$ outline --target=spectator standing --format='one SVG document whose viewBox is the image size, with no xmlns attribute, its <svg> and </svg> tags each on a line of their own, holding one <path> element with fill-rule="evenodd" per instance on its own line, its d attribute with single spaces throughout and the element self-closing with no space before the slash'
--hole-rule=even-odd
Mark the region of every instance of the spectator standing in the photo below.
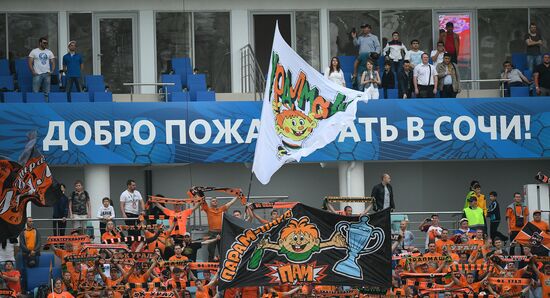
<svg viewBox="0 0 550 298">
<path fill-rule="evenodd" d="M 77 45 L 75 40 L 68 42 L 68 48 L 69 52 L 63 56 L 62 63 L 63 61 L 63 70 L 66 76 L 66 81 L 65 88 L 69 97 L 72 87 L 72 85 L 75 84 L 77 91 L 80 92 L 82 91 L 80 77 L 81 79 L 81 73 L 84 67 L 83 60 L 82 56 L 78 53 L 76 53 Z"/>
<path fill-rule="evenodd" d="M 444 36 L 446 40 L 443 40 L 445 46 L 445 50 L 451 55 L 451 60 L 454 64 L 458 63 L 458 58 L 460 46 L 460 38 L 458 34 L 454 33 L 454 24 L 451 22 L 447 22 L 446 25 L 446 31 Z"/>
<path fill-rule="evenodd" d="M 102 200 L 102 204 L 98 210 L 96 217 L 101 220 L 100 223 L 100 235 L 103 235 L 105 232 L 107 222 L 115 218 L 115 211 L 113 207 L 110 203 L 112 203 L 111 202 L 110 198 L 106 197 L 105 196 Z"/>
<path fill-rule="evenodd" d="M 445 250 L 450 251 L 449 245 L 453 245 L 455 243 L 450 239 L 449 238 L 449 230 L 445 228 L 443 228 L 441 232 L 441 237 L 440 239 L 435 241 L 435 251 L 438 253 L 442 254 Z"/>
<path fill-rule="evenodd" d="M 364 87 L 364 91 L 366 94 L 368 99 L 379 99 L 379 94 L 378 87 L 381 82 L 379 74 L 374 68 L 374 63 L 370 58 L 366 64 L 366 70 L 362 74 L 361 79 L 361 83 Z"/>
<path fill-rule="evenodd" d="M 513 203 L 508 206 L 506 210 L 506 216 L 508 224 L 508 228 L 510 235 L 510 240 L 513 241 L 519 232 L 525 225 L 528 221 L 529 213 L 527 206 L 523 205 L 523 200 L 519 192 L 514 193 Z"/>
<path fill-rule="evenodd" d="M 352 32 L 351 36 L 353 39 L 353 45 L 359 48 L 358 55 L 357 59 L 355 60 L 354 67 L 353 77 L 357 79 L 358 67 L 361 62 L 366 60 L 370 58 L 372 53 L 380 54 L 381 46 L 377 36 L 371 33 L 372 27 L 368 24 L 364 24 L 360 26 L 362 30 L 362 35 L 358 37 L 356 32 Z"/>
<path fill-rule="evenodd" d="M 415 89 L 415 93 L 418 98 L 433 98 L 437 92 L 438 83 L 437 76 L 437 71 L 434 66 L 428 63 L 429 58 L 428 54 L 422 53 L 422 64 L 418 65 L 414 68 L 413 77 L 413 81 Z"/>
<path fill-rule="evenodd" d="M 484 214 L 484 216 L 487 216 L 487 205 L 485 197 L 481 192 L 481 187 L 478 181 L 475 181 L 473 185 L 471 186 L 471 190 L 467 195 L 466 199 L 465 208 L 469 206 L 469 202 L 466 200 L 474 195 L 477 199 L 477 206 L 483 210 Z"/>
<path fill-rule="evenodd" d="M 400 222 L 400 227 L 399 234 L 402 238 L 402 248 L 406 250 L 408 250 L 414 248 L 414 237 L 413 233 L 409 230 L 407 229 L 408 225 L 408 221 L 404 220 Z"/>
<path fill-rule="evenodd" d="M 120 199 L 120 207 L 122 216 L 128 220 L 125 220 L 125 224 L 134 226 L 139 223 L 138 217 L 140 213 L 140 205 L 142 210 L 145 210 L 145 206 L 142 197 L 140 193 L 136 188 L 136 184 L 134 180 L 131 179 L 127 181 L 127 189 L 121 194 Z M 137 230 L 129 230 L 128 232 L 129 236 L 139 236 L 141 231 Z"/>
<path fill-rule="evenodd" d="M 34 227 L 33 223 L 33 219 L 29 217 L 27 220 L 26 227 L 23 231 L 20 236 L 20 246 L 25 264 L 29 268 L 38 266 L 41 245 L 40 234 Z"/>
<path fill-rule="evenodd" d="M 440 98 L 456 98 L 456 96 L 460 91 L 460 76 L 457 65 L 451 61 L 451 56 L 448 52 L 443 55 L 443 62 L 436 64 L 436 68 L 439 80 L 440 80 L 439 89 L 440 87 Z"/>
<path fill-rule="evenodd" d="M 485 222 L 483 209 L 479 208 L 478 204 L 478 200 L 476 196 L 471 196 L 468 200 L 470 206 L 463 209 L 463 217 L 468 218 L 469 227 L 473 229 L 481 229 L 486 232 Z"/>
<path fill-rule="evenodd" d="M 404 60 L 403 64 L 403 68 L 399 71 L 398 76 L 398 97 L 404 99 L 408 98 L 412 98 L 413 86 L 414 86 L 413 81 L 413 72 L 409 60 Z"/>
<path fill-rule="evenodd" d="M 48 49 L 48 41 L 46 37 L 41 37 L 39 40 L 39 46 L 30 52 L 28 58 L 28 66 L 33 76 L 32 88 L 34 93 L 42 91 L 47 95 L 50 91 L 51 79 L 51 75 L 54 71 L 56 66 L 54 54 Z"/>
<path fill-rule="evenodd" d="M 405 54 L 407 50 L 406 46 L 400 41 L 399 37 L 399 33 L 397 31 L 392 33 L 392 38 L 386 45 L 383 50 L 385 54 L 387 61 L 391 63 L 392 67 L 391 67 L 393 72 L 397 73 L 401 70 Z"/>
<path fill-rule="evenodd" d="M 91 214 L 90 199 L 89 194 L 84 189 L 82 181 L 78 180 L 74 184 L 75 189 L 71 194 L 69 201 L 69 214 L 72 219 L 74 219 L 73 224 L 73 229 L 86 229 L 86 219 L 91 218 Z"/>
<path fill-rule="evenodd" d="M 459 229 L 455 231 L 453 238 L 454 243 L 466 243 L 471 237 L 474 232 L 473 230 L 469 228 L 469 222 L 467 218 L 462 218 L 459 222 Z"/>
<path fill-rule="evenodd" d="M 156 207 L 160 209 L 164 214 L 170 217 L 170 221 L 177 223 L 172 231 L 171 235 L 179 235 L 183 237 L 187 232 L 186 228 L 187 222 L 189 218 L 198 207 L 200 207 L 201 203 L 196 203 L 193 208 L 189 208 L 182 211 L 180 205 L 174 205 L 175 210 L 169 209 L 155 202 Z"/>
<path fill-rule="evenodd" d="M 330 67 L 327 68 L 324 73 L 325 78 L 326 78 L 339 85 L 346 87 L 346 81 L 345 83 L 344 73 L 340 66 L 340 62 L 338 57 L 332 57 Z"/>
<path fill-rule="evenodd" d="M 532 73 L 537 65 L 541 64 L 541 47 L 543 44 L 543 40 L 540 34 L 537 30 L 537 26 L 536 23 L 532 22 L 529 27 L 529 32 L 525 35 L 524 39 L 526 44 L 527 66 Z"/>
<path fill-rule="evenodd" d="M 15 254 L 16 246 L 18 242 L 17 238 L 10 238 L 8 239 L 3 239 L 0 243 L 0 266 L 2 266 L 8 261 L 15 262 Z"/>
<path fill-rule="evenodd" d="M 508 79 L 509 81 L 504 81 L 505 96 L 510 97 L 510 87 L 514 87 L 523 86 L 530 83 L 528 79 L 524 76 L 520 70 L 514 68 L 510 61 L 505 61 L 503 64 L 504 69 L 501 75 L 501 79 Z"/>
<path fill-rule="evenodd" d="M 372 190 L 371 195 L 375 199 L 374 206 L 374 211 L 378 211 L 382 210 L 386 208 L 391 208 L 391 212 L 395 209 L 393 188 L 391 184 L 391 176 L 385 172 L 381 177 L 381 183 L 374 186 Z"/>
<path fill-rule="evenodd" d="M 390 89 L 394 89 L 395 87 L 395 75 L 393 71 L 392 70 L 392 64 L 390 61 L 386 61 L 384 65 L 384 71 L 382 75 L 382 80 L 381 85 L 383 89 L 384 94 L 384 98 L 388 99 L 388 95 L 387 90 Z"/>
<path fill-rule="evenodd" d="M 487 214 L 490 221 L 490 237 L 494 242 L 496 237 L 504 241 L 509 238 L 498 231 L 498 227 L 500 224 L 501 217 L 500 214 L 500 208 L 499 204 L 497 200 L 498 194 L 494 190 L 489 193 L 490 202 L 488 206 Z"/>
<path fill-rule="evenodd" d="M 12 261 L 7 261 L 4 266 L 4 272 L 1 273 L 0 276 L 5 282 L 9 289 L 13 291 L 16 296 L 20 294 L 22 290 L 21 287 L 21 276 L 20 272 L 16 269 L 15 270 L 14 265 Z"/>
<path fill-rule="evenodd" d="M 539 210 L 535 210 L 533 213 L 533 220 L 531 221 L 530 222 L 542 231 L 548 233 L 550 232 L 549 226 L 548 222 L 542 220 L 541 213 L 543 211 Z"/>
<path fill-rule="evenodd" d="M 411 41 L 411 50 L 407 51 L 405 56 L 405 60 L 409 60 L 413 69 L 418 65 L 422 64 L 422 56 L 424 53 L 423 51 L 419 49 L 420 45 L 419 40 L 415 39 Z"/>
<path fill-rule="evenodd" d="M 51 293 L 49 294 L 48 294 L 47 298 L 74 298 L 74 296 L 68 292 L 63 290 L 63 282 L 61 278 L 56 278 L 54 283 L 54 287 Z"/>
<path fill-rule="evenodd" d="M 69 200 L 65 194 L 66 188 L 64 184 L 60 184 L 60 186 L 62 193 L 61 197 L 58 200 L 53 206 L 53 214 L 52 218 L 54 219 L 53 223 L 53 232 L 54 236 L 65 236 L 66 218 L 69 217 Z M 55 219 L 62 219 L 62 221 L 56 220 Z"/>
<path fill-rule="evenodd" d="M 221 234 L 222 222 L 223 213 L 225 212 L 237 201 L 238 197 L 233 198 L 231 201 L 226 204 L 219 207 L 217 198 L 213 197 L 210 202 L 210 206 L 206 203 L 205 199 L 201 204 L 202 210 L 207 214 L 209 230 L 208 234 L 209 238 L 217 238 L 217 236 Z M 216 248 L 219 244 L 219 240 L 208 245 L 208 258 L 209 262 L 213 262 L 216 252 Z"/>
<path fill-rule="evenodd" d="M 533 76 L 537 95 L 542 96 L 550 96 L 550 53 L 543 54 L 543 60 L 542 64 L 538 65 L 535 69 Z"/>
<path fill-rule="evenodd" d="M 430 54 L 431 59 L 434 66 L 437 68 L 437 65 L 443 62 L 444 58 L 444 54 L 446 53 L 444 43 L 443 41 L 439 41 L 437 44 L 437 45 L 436 49 L 432 50 Z M 450 53 L 449 56 L 450 58 Z"/>
<path fill-rule="evenodd" d="M 420 224 L 419 229 L 420 231 L 425 232 L 426 232 L 425 249 L 428 249 L 428 244 L 431 243 L 435 243 L 436 239 L 438 239 L 441 235 L 442 231 L 442 227 L 440 226 L 439 219 L 439 215 L 435 214 L 432 214 L 431 217 L 427 218 Z"/>
</svg>

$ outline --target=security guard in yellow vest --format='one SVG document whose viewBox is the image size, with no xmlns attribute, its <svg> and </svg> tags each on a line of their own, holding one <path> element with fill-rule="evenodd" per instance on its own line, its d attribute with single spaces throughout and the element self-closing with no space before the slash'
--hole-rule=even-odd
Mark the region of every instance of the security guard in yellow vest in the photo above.
<svg viewBox="0 0 550 298">
<path fill-rule="evenodd" d="M 484 233 L 487 232 L 485 224 L 485 218 L 483 209 L 479 208 L 477 202 L 477 198 L 474 196 L 470 196 L 472 197 L 468 198 L 469 207 L 463 209 L 463 217 L 467 218 L 469 223 L 469 227 L 474 230 L 477 229 L 483 229 Z"/>
</svg>

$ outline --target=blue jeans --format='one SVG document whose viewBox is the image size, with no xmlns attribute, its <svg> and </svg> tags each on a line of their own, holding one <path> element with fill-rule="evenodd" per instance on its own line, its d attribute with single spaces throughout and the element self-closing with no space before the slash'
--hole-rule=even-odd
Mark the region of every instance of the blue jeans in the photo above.
<svg viewBox="0 0 550 298">
<path fill-rule="evenodd" d="M 528 55 L 526 56 L 527 60 L 527 66 L 531 73 L 532 74 L 533 74 L 534 68 L 538 65 L 542 63 L 542 56 L 540 55 Z"/>
<path fill-rule="evenodd" d="M 44 73 L 37 75 L 33 76 L 32 87 L 33 92 L 38 92 L 42 91 L 43 92 L 47 95 L 50 91 L 51 74 L 49 73 Z"/>
</svg>

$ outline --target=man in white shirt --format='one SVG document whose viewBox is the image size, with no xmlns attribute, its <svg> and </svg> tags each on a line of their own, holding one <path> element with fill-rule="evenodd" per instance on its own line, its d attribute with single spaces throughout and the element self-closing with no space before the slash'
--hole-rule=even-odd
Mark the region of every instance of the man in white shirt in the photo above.
<svg viewBox="0 0 550 298">
<path fill-rule="evenodd" d="M 41 37 L 39 40 L 39 47 L 34 49 L 29 53 L 28 60 L 28 66 L 33 76 L 33 80 L 32 85 L 33 92 L 37 92 L 42 91 L 47 95 L 50 90 L 51 74 L 55 69 L 55 57 L 53 53 L 48 49 L 48 41 L 46 37 Z"/>
<path fill-rule="evenodd" d="M 421 64 L 421 56 L 425 53 L 421 50 L 419 50 L 420 45 L 418 40 L 415 39 L 411 41 L 411 50 L 407 51 L 405 56 L 405 60 L 409 60 L 411 64 L 411 66 L 414 70 L 414 67 L 420 64 Z"/>
<path fill-rule="evenodd" d="M 429 58 L 427 53 L 421 55 L 422 60 L 422 64 L 418 65 L 414 68 L 413 77 L 413 81 L 415 92 L 417 98 L 433 98 L 436 93 L 437 95 L 437 84 L 438 84 L 436 68 L 432 65 L 428 63 Z"/>
<path fill-rule="evenodd" d="M 437 44 L 437 48 L 431 51 L 430 56 L 432 60 L 434 66 L 437 68 L 437 65 L 443 62 L 444 56 L 445 52 L 446 53 L 445 49 L 444 42 L 440 41 Z"/>
<path fill-rule="evenodd" d="M 124 218 L 129 218 L 125 221 L 126 225 L 137 225 L 139 222 L 138 217 L 140 213 L 140 204 L 142 210 L 145 210 L 145 206 L 140 192 L 136 190 L 136 185 L 135 181 L 131 179 L 127 181 L 127 189 L 121 194 L 120 199 L 120 205 L 121 213 Z M 129 236 L 139 236 L 141 231 L 135 230 L 128 231 Z"/>
</svg>

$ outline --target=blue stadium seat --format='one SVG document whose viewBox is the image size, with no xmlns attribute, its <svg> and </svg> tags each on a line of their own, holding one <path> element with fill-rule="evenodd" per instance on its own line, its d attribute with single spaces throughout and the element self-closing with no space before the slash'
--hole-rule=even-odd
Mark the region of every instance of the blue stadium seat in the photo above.
<svg viewBox="0 0 550 298">
<path fill-rule="evenodd" d="M 66 92 L 50 92 L 48 96 L 48 102 L 53 103 L 67 103 L 68 101 Z"/>
<path fill-rule="evenodd" d="M 71 102 L 90 102 L 90 98 L 88 92 L 71 92 Z"/>
<path fill-rule="evenodd" d="M 216 101 L 215 94 L 215 92 L 213 91 L 197 91 L 195 101 Z"/>
<path fill-rule="evenodd" d="M 398 89 L 388 89 L 387 92 L 387 99 L 398 99 Z"/>
<path fill-rule="evenodd" d="M 44 94 L 40 92 L 35 93 L 31 92 L 27 93 L 26 94 L 26 102 L 29 103 L 42 103 L 46 102 Z"/>
<path fill-rule="evenodd" d="M 356 59 L 356 57 L 354 56 L 338 56 L 338 57 L 340 61 L 340 66 L 343 72 L 346 73 L 353 73 L 354 63 Z"/>
<path fill-rule="evenodd" d="M 7 103 L 23 103 L 23 94 L 19 92 L 6 92 L 2 95 L 4 95 L 4 102 Z"/>
<path fill-rule="evenodd" d="M 529 95 L 529 87 L 510 87 L 510 96 L 513 97 L 528 97 Z"/>
<path fill-rule="evenodd" d="M 193 72 L 191 64 L 191 61 L 189 57 L 185 57 L 177 58 L 175 57 L 171 60 L 173 72 L 181 77 L 181 85 L 187 87 L 187 75 L 192 74 Z"/>
<path fill-rule="evenodd" d="M 176 92 L 181 92 L 182 90 L 181 76 L 176 74 L 177 75 L 168 75 L 164 74 L 162 75 L 161 76 L 161 82 L 164 83 L 173 83 L 176 85 L 172 86 L 163 86 L 164 91 L 163 89 L 162 91 L 163 93 L 167 93 L 168 100 L 170 100 L 172 94 Z"/>
<path fill-rule="evenodd" d="M 196 93 L 199 91 L 205 91 L 207 90 L 206 85 L 206 76 L 203 74 L 190 74 L 192 75 L 187 75 L 188 88 L 190 95 L 191 100 L 194 101 L 196 100 Z"/>
<path fill-rule="evenodd" d="M 85 76 L 85 83 L 87 90 L 88 93 L 90 94 L 91 100 L 94 100 L 94 96 L 95 92 L 105 92 L 105 86 L 104 79 L 102 75 L 89 75 Z"/>
<path fill-rule="evenodd" d="M 378 88 L 379 94 L 379 99 L 385 99 L 384 94 L 384 89 L 382 88 Z"/>
<path fill-rule="evenodd" d="M 190 101 L 190 97 L 189 92 L 185 92 L 179 91 L 179 92 L 168 93 L 168 101 L 171 102 L 186 102 Z"/>
<path fill-rule="evenodd" d="M 514 68 L 522 70 L 527 68 L 527 57 L 525 53 L 512 53 L 512 61 L 511 61 L 514 67 Z"/>
<path fill-rule="evenodd" d="M 344 72 L 344 78 L 346 83 L 346 87 L 348 88 L 352 88 L 352 80 L 351 75 L 352 77 L 352 72 Z"/>
<path fill-rule="evenodd" d="M 522 71 L 523 75 L 529 80 L 531 81 L 533 79 L 532 74 L 532 72 L 528 69 L 526 69 Z"/>
<path fill-rule="evenodd" d="M 96 102 L 111 102 L 113 101 L 112 94 L 111 92 L 94 92 L 93 101 Z"/>
<path fill-rule="evenodd" d="M 32 78 L 32 74 L 29 68 L 28 67 L 28 59 L 26 58 L 21 58 L 16 60 L 15 61 L 15 67 L 17 76 L 27 76 Z"/>
<path fill-rule="evenodd" d="M 14 81 L 12 76 L 10 75 L 0 75 L 0 89 L 5 89 L 11 91 L 15 90 Z"/>
<path fill-rule="evenodd" d="M 0 59 L 0 76 L 4 76 L 11 75 L 9 64 L 9 61 L 6 59 Z"/>
</svg>

